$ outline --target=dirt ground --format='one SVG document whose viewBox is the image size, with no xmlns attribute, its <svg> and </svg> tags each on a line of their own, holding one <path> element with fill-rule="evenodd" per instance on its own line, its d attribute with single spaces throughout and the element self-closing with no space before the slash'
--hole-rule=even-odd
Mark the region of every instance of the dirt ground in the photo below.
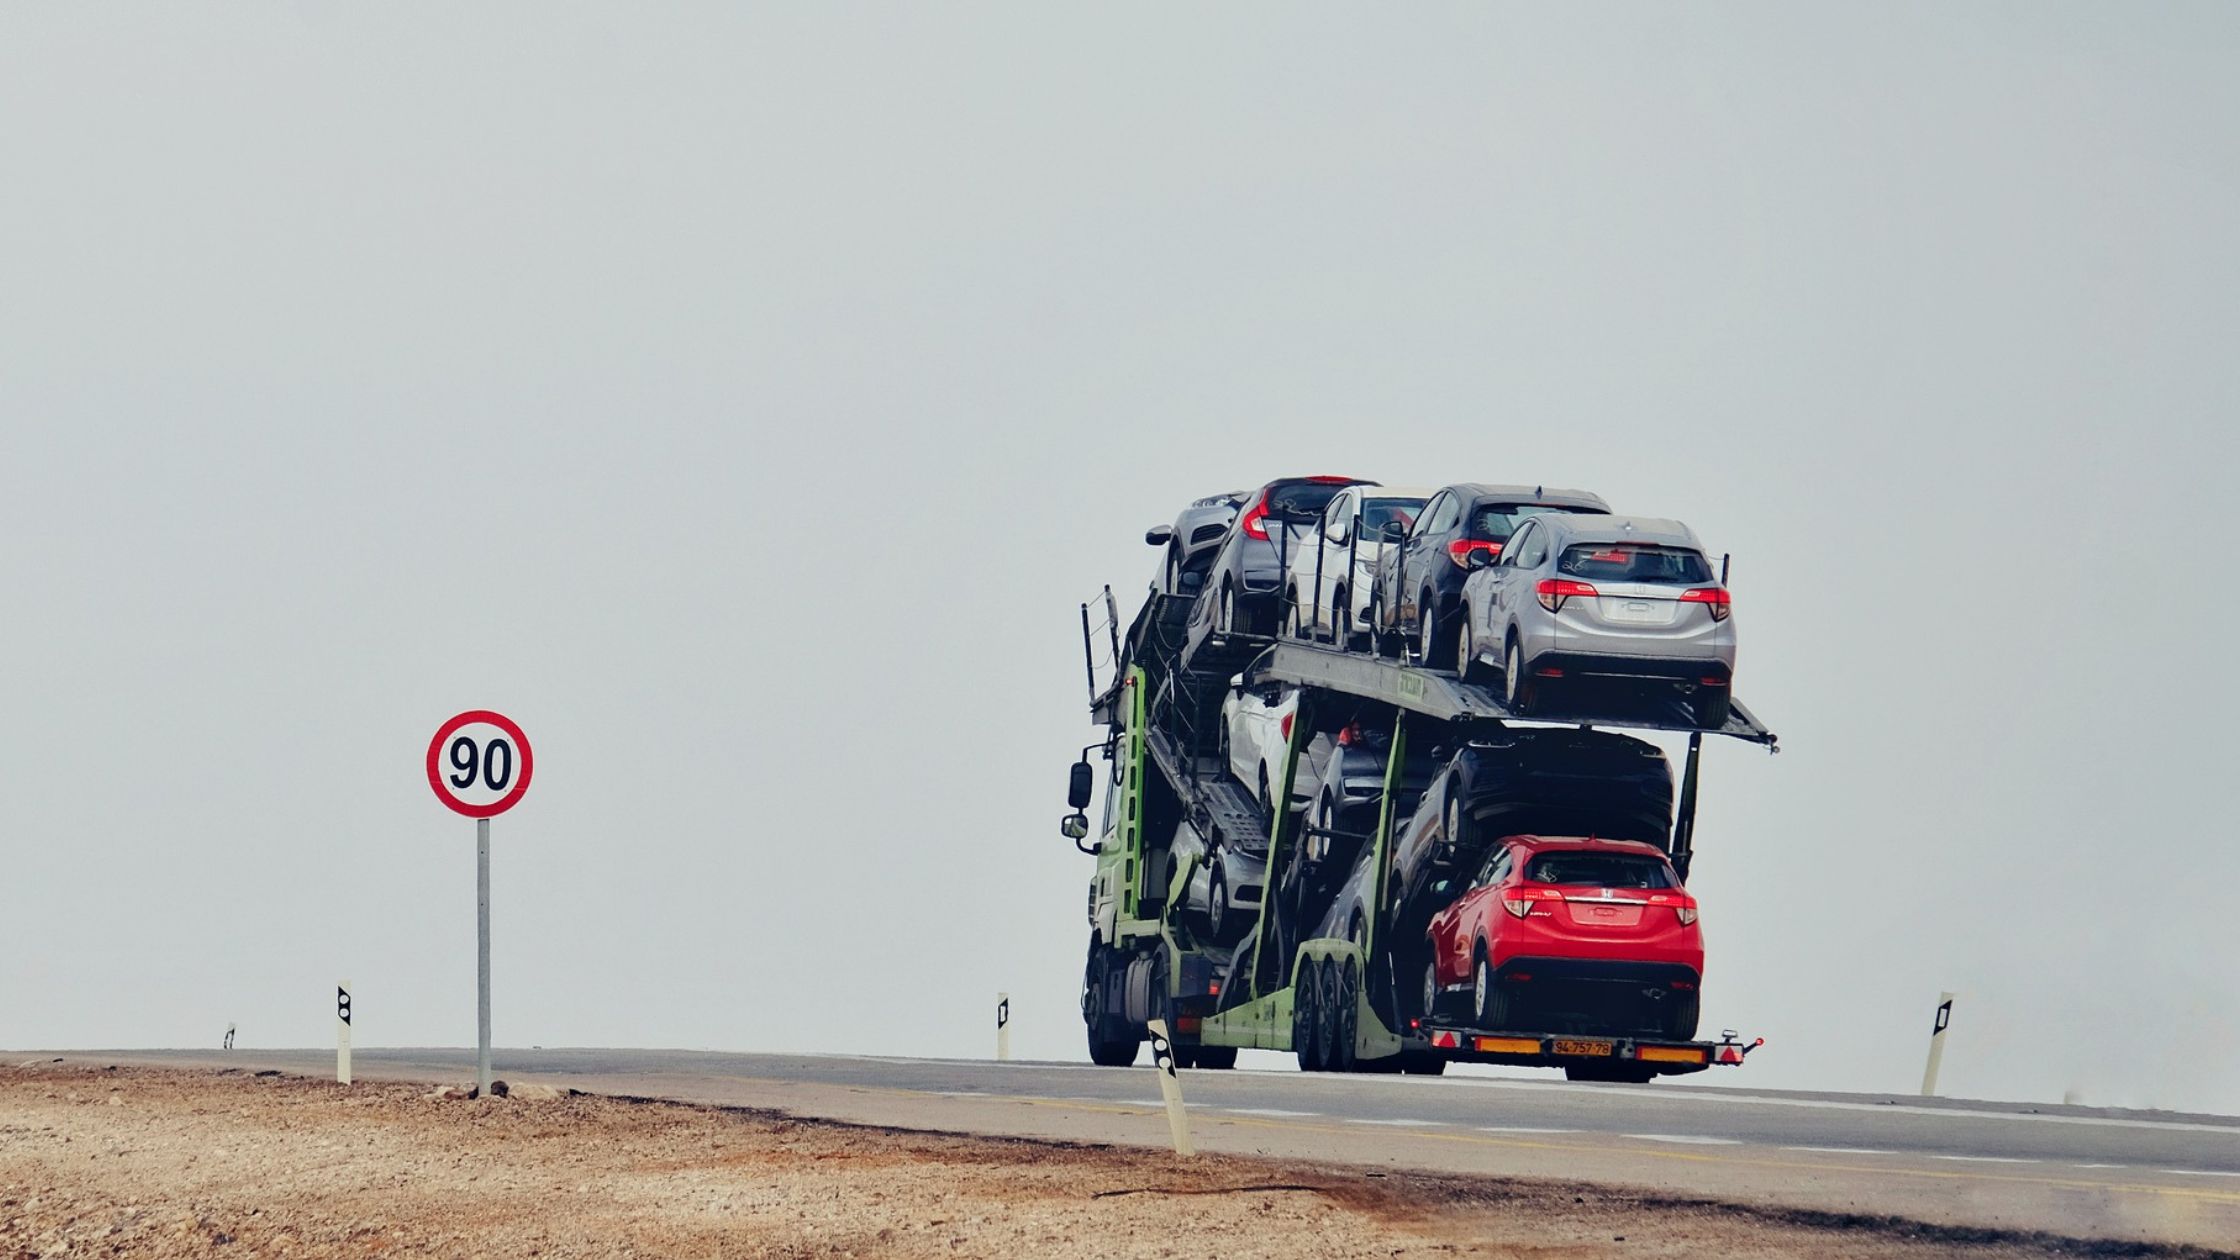
<svg viewBox="0 0 2240 1260">
<path fill-rule="evenodd" d="M 272 1075 L 90 1067 L 40 1060 L 0 1065 L 0 1260 L 63 1256 L 912 1257 L 943 1256 L 1244 1257 L 1905 1257 L 2065 1255 L 2204 1255 L 2208 1253 L 1940 1230 L 1900 1221 L 1805 1216 L 1581 1186 L 1346 1170 L 1232 1157 L 1177 1158 L 1127 1149 L 852 1127 L 766 1113 L 579 1095 L 474 1100 L 435 1097 L 427 1085 L 331 1083 Z"/>
</svg>

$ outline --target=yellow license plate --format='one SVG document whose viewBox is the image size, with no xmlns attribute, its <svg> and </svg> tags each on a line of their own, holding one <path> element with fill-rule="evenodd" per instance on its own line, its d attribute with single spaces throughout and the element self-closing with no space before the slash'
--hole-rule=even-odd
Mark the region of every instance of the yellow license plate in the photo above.
<svg viewBox="0 0 2240 1260">
<path fill-rule="evenodd" d="M 1615 1042 L 1604 1040 L 1557 1039 L 1553 1042 L 1552 1049 L 1553 1054 L 1560 1056 L 1599 1057 L 1609 1057 L 1614 1053 Z"/>
</svg>

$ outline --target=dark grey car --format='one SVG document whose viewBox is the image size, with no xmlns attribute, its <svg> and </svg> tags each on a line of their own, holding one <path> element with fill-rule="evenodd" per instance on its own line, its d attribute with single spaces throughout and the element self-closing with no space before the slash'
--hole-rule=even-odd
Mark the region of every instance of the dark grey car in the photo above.
<svg viewBox="0 0 2240 1260">
<path fill-rule="evenodd" d="M 1412 640 L 1419 663 L 1443 669 L 1451 664 L 1463 586 L 1472 569 L 1472 554 L 1497 555 L 1523 520 L 1541 513 L 1608 514 L 1608 503 L 1591 492 L 1534 486 L 1465 483 L 1446 487 L 1430 499 L 1400 546 L 1387 546 L 1379 560 L 1372 596 L 1372 621 L 1380 648 L 1399 651 Z"/>
<path fill-rule="evenodd" d="M 1163 547 L 1163 561 L 1156 589 L 1166 595 L 1195 595 L 1203 589 L 1204 577 L 1211 561 L 1249 495 L 1244 491 L 1231 491 L 1194 500 L 1170 525 L 1154 526 L 1145 533 L 1146 544 Z"/>
<path fill-rule="evenodd" d="M 1325 476 L 1279 479 L 1264 486 L 1247 502 L 1223 539 L 1206 576 L 1204 592 L 1212 597 L 1201 601 L 1192 622 L 1206 621 L 1214 632 L 1274 635 L 1278 624 L 1286 563 L 1291 553 L 1307 545 L 1328 503 L 1346 486 L 1377 484 L 1363 479 Z"/>
</svg>

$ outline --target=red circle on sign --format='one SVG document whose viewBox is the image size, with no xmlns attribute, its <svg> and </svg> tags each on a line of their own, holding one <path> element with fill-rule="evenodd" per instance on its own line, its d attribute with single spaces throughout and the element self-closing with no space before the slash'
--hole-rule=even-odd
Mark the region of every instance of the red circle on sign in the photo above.
<svg viewBox="0 0 2240 1260">
<path fill-rule="evenodd" d="M 528 787 L 533 773 L 534 758 L 530 745 L 518 724 L 496 711 L 472 710 L 458 714 L 439 727 L 426 752 L 426 771 L 431 788 L 446 806 L 459 814 L 480 819 L 493 817 L 509 810 L 518 803 Z M 440 769 L 440 754 L 447 740 L 460 728 L 477 722 L 496 726 L 510 738 L 520 757 L 519 775 L 504 796 L 493 802 L 477 805 L 461 801 L 450 793 Z"/>
</svg>

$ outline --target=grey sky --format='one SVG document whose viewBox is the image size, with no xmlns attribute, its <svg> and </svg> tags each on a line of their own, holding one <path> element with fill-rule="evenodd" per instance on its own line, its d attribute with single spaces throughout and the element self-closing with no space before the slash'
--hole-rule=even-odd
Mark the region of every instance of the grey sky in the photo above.
<svg viewBox="0 0 2240 1260">
<path fill-rule="evenodd" d="M 1018 1053 L 1080 1058 L 1076 997 L 1089 866 L 1054 830 L 1084 719 L 1076 604 L 1107 581 L 1133 596 L 1152 568 L 1139 534 L 1190 497 L 1298 472 L 1585 485 L 1627 510 L 1681 517 L 1734 559 L 1742 694 L 1785 738 L 1781 757 L 1724 746 L 1709 759 L 1696 874 L 1711 951 L 1705 1020 L 1769 1037 L 1747 1074 L 1763 1085 L 1910 1089 L 1937 989 L 1966 993 L 1943 1074 L 1947 1092 L 2240 1109 L 2220 1048 L 2240 1039 L 2236 985 L 2228 565 L 2240 300 L 2240 11 L 2229 6 L 1133 7 L 294 6 L 190 10 L 23 6 L 0 13 L 0 706 L 0 1045 L 187 1044 L 320 1044 L 336 976 L 357 981 L 360 1044 L 459 1044 L 473 1037 L 472 829 L 429 796 L 418 757 L 442 717 L 491 705 L 525 723 L 539 756 L 527 803 L 496 824 L 498 1041 L 984 1054 L 994 991 L 1013 992 Z"/>
</svg>

